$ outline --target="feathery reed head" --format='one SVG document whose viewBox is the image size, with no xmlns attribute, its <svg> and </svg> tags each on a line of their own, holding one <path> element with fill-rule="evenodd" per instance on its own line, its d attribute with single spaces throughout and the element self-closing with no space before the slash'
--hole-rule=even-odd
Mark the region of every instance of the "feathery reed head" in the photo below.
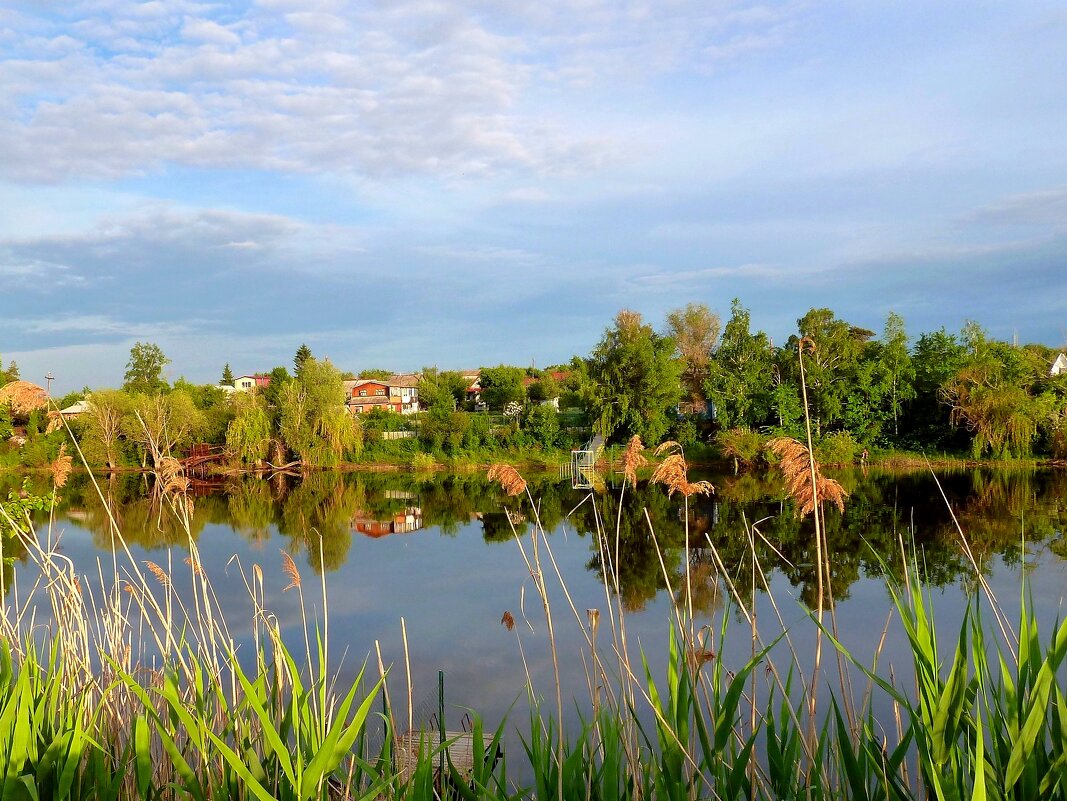
<svg viewBox="0 0 1067 801">
<path fill-rule="evenodd" d="M 50 469 L 54 485 L 56 489 L 62 488 L 67 481 L 72 469 L 72 457 L 66 453 L 66 443 L 62 443 L 57 459 L 51 463 Z"/>
<path fill-rule="evenodd" d="M 161 491 L 165 494 L 176 493 L 180 494 L 186 492 L 190 485 L 189 479 L 185 476 L 183 467 L 180 461 L 172 456 L 160 456 L 155 464 L 155 473 L 160 483 Z"/>
<path fill-rule="evenodd" d="M 191 556 L 185 558 L 185 563 L 189 565 L 192 571 L 195 576 L 204 576 L 205 574 L 201 564 L 199 560 Z"/>
<path fill-rule="evenodd" d="M 283 592 L 293 588 L 300 588 L 302 584 L 300 573 L 295 563 L 290 554 L 283 550 L 281 551 L 283 562 L 283 570 L 290 580 L 290 584 L 283 589 Z"/>
<path fill-rule="evenodd" d="M 47 412 L 47 425 L 45 431 L 45 435 L 50 434 L 63 427 L 63 418 L 60 412 L 54 410 Z"/>
<path fill-rule="evenodd" d="M 707 481 L 689 482 L 687 474 L 687 464 L 677 443 L 668 441 L 660 445 L 657 449 L 657 453 L 665 450 L 664 445 L 670 445 L 677 449 L 664 459 L 656 469 L 651 478 L 651 482 L 662 484 L 668 487 L 668 495 L 672 495 L 677 491 L 688 497 L 694 494 L 711 494 L 714 490 L 713 485 Z"/>
<path fill-rule="evenodd" d="M 624 477 L 634 487 L 637 482 L 637 470 L 649 463 L 647 459 L 642 453 L 644 446 L 639 436 L 634 435 L 629 441 L 623 453 L 622 460 Z"/>
<path fill-rule="evenodd" d="M 515 623 L 514 617 L 510 611 L 505 611 L 501 619 L 501 624 L 505 626 L 508 631 L 512 631 L 514 627 Z"/>
<path fill-rule="evenodd" d="M 665 440 L 658 445 L 654 451 L 654 455 L 659 456 L 668 452 L 683 455 L 683 448 L 677 441 L 671 440 Z"/>
<path fill-rule="evenodd" d="M 0 390 L 0 405 L 7 405 L 12 413 L 19 416 L 28 415 L 34 411 L 47 408 L 48 402 L 48 393 L 42 388 L 29 382 L 19 380 L 7 383 Z"/>
<path fill-rule="evenodd" d="M 791 438 L 778 438 L 770 441 L 767 446 L 780 458 L 779 467 L 785 479 L 787 490 L 796 503 L 798 516 L 804 516 L 814 511 L 818 501 L 831 501 L 840 511 L 844 512 L 844 500 L 849 495 L 837 481 L 822 476 L 820 466 L 804 445 Z M 812 481 L 812 472 L 814 472 L 814 487 Z"/>
<path fill-rule="evenodd" d="M 155 577 L 164 588 L 169 588 L 171 585 L 170 577 L 164 569 L 156 563 L 146 559 L 144 563 L 149 572 Z"/>
<path fill-rule="evenodd" d="M 515 496 L 519 495 L 526 490 L 526 482 L 514 467 L 506 464 L 494 464 L 489 469 L 487 473 L 488 480 L 498 482 L 508 496 Z"/>
</svg>

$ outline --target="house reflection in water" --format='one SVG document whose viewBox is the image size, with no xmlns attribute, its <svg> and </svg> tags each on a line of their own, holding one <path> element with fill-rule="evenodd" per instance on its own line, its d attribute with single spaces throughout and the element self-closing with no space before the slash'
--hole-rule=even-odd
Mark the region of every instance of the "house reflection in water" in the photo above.
<svg viewBox="0 0 1067 801">
<path fill-rule="evenodd" d="M 375 518 L 364 512 L 357 512 L 352 521 L 352 532 L 357 532 L 369 537 L 378 538 L 392 534 L 409 533 L 419 530 L 423 527 L 422 509 L 418 506 L 408 506 L 404 510 L 384 519 Z"/>
</svg>

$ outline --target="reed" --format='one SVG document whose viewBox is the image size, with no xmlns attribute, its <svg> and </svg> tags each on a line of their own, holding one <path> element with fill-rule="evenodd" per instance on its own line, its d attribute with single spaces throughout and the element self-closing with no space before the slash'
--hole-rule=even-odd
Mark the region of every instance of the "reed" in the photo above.
<svg viewBox="0 0 1067 801">
<path fill-rule="evenodd" d="M 515 541 L 542 606 L 555 683 L 546 707 L 529 680 L 530 714 L 521 724 L 523 768 L 500 756 L 507 720 L 490 733 L 473 717 L 474 764 L 467 774 L 447 762 L 441 743 L 426 742 L 412 764 L 402 770 L 390 703 L 380 718 L 371 710 L 388 691 L 389 672 L 379 654 L 379 675 L 340 683 L 329 668 L 328 618 L 303 620 L 303 654 L 292 651 L 268 608 L 263 567 L 234 564 L 248 592 L 252 650 L 243 654 L 212 588 L 212 567 L 202 562 L 190 535 L 185 560 L 137 564 L 115 526 L 116 556 L 109 575 L 102 567 L 93 579 L 78 575 L 49 530 L 37 531 L 20 505 L 1 505 L 0 522 L 25 548 L 37 576 L 9 589 L 0 616 L 0 743 L 3 798 L 216 799 L 659 799 L 893 799 L 1067 799 L 1067 699 L 1064 694 L 1067 622 L 1043 636 L 1024 585 L 1022 611 L 1014 627 L 990 592 L 976 600 L 947 652 L 940 643 L 931 599 L 923 592 L 912 548 L 901 542 L 901 569 L 885 569 L 894 622 L 907 634 L 913 686 L 874 659 L 862 660 L 813 609 L 799 626 L 788 630 L 779 611 L 760 618 L 708 539 L 726 599 L 714 627 L 699 624 L 693 615 L 691 577 L 676 589 L 663 552 L 659 553 L 673 608 L 665 637 L 665 673 L 628 641 L 618 582 L 618 529 L 598 513 L 597 546 L 603 563 L 604 609 L 576 608 L 525 480 L 512 468 L 493 469 L 504 492 L 523 499 L 533 530 Z M 160 455 L 158 511 L 188 522 L 189 500 L 179 473 Z M 584 669 L 589 694 L 579 726 L 564 731 L 561 674 Z M 655 480 L 683 497 L 712 489 L 689 480 L 681 449 L 669 445 Z M 797 646 L 817 636 L 828 641 L 843 663 L 835 688 Z M 790 444 L 797 475 L 809 476 L 812 497 L 837 502 L 806 447 Z M 743 531 L 752 553 L 751 588 L 772 596 L 755 545 L 763 536 L 755 524 Z M 745 621 L 752 650 L 733 665 L 723 657 L 737 617 Z M 560 654 L 555 634 L 565 624 L 579 627 L 586 646 L 583 655 Z M 308 588 L 290 555 L 283 552 L 279 572 L 301 599 Z M 636 481 L 640 443 L 631 443 L 626 482 Z M 522 643 L 520 626 L 509 611 L 501 621 Z M 380 746 L 369 746 L 371 722 L 384 728 Z M 825 689 L 819 706 L 812 689 L 818 681 Z M 867 683 L 857 698 L 852 679 Z M 798 507 L 808 498 L 797 483 Z"/>
</svg>

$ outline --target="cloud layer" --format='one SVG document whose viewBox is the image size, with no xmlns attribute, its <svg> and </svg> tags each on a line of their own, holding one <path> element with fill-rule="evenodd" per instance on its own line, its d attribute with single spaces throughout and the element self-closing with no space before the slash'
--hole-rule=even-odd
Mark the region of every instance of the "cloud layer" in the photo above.
<svg viewBox="0 0 1067 801">
<path fill-rule="evenodd" d="M 658 323 L 668 309 L 696 300 L 725 313 L 738 296 L 778 342 L 809 306 L 829 306 L 852 322 L 877 331 L 889 309 L 903 314 L 912 333 L 977 318 L 996 335 L 1059 344 L 1067 338 L 1067 150 L 1066 17 L 1056 3 L 1031 0 L 1013 5 L 771 2 L 740 0 L 518 0 L 514 3 L 350 0 L 252 0 L 224 4 L 191 0 L 8 0 L 0 15 L 0 352 L 21 362 L 27 376 L 55 372 L 60 389 L 117 382 L 133 341 L 157 340 L 172 359 L 174 374 L 212 381 L 225 361 L 242 372 L 288 362 L 301 341 L 350 369 L 560 361 L 590 350 L 618 308 L 631 306 Z"/>
</svg>

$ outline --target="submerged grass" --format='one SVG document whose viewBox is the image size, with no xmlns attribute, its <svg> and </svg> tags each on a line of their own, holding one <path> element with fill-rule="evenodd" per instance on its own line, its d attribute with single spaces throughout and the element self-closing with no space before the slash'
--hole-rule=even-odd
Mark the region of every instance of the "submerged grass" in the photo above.
<svg viewBox="0 0 1067 801">
<path fill-rule="evenodd" d="M 753 586 L 767 592 L 775 615 L 759 620 L 708 541 L 728 597 L 716 627 L 696 626 L 688 569 L 684 586 L 673 587 L 667 565 L 661 562 L 672 602 L 663 676 L 627 640 L 627 616 L 619 590 L 620 550 L 616 524 L 601 520 L 596 536 L 604 577 L 604 608 L 579 611 L 567 590 L 529 488 L 513 468 L 498 468 L 492 476 L 529 504 L 530 537 L 515 539 L 543 609 L 555 683 L 546 708 L 530 683 L 530 718 L 519 725 L 524 754 L 503 754 L 506 721 L 489 734 L 476 716 L 471 723 L 472 766 L 454 766 L 439 739 L 428 732 L 415 756 L 400 754 L 411 719 L 411 684 L 396 694 L 378 653 L 378 675 L 341 682 L 329 666 L 329 618 L 303 620 L 304 642 L 284 643 L 278 622 L 267 609 L 262 568 L 237 565 L 251 601 L 251 652 L 241 652 L 191 536 L 188 542 L 189 588 L 180 593 L 173 564 L 138 564 L 114 525 L 114 562 L 91 580 L 77 574 L 48 528 L 38 531 L 24 515 L 0 518 L 30 555 L 39 573 L 28 588 L 15 583 L 4 597 L 0 627 L 0 765 L 3 798 L 198 799 L 605 799 L 887 799 L 1067 799 L 1067 700 L 1064 695 L 1067 622 L 1043 637 L 1025 591 L 1018 625 L 1010 626 L 991 591 L 976 599 L 948 651 L 939 644 L 932 602 L 919 583 L 915 559 L 902 542 L 903 583 L 885 571 L 895 619 L 906 634 L 912 665 L 906 680 L 851 652 L 836 631 L 831 597 L 794 627 L 787 628 L 755 556 L 758 526 L 748 526 Z M 583 669 L 589 690 L 580 725 L 564 730 L 561 672 Z M 190 506 L 178 474 L 165 473 L 157 500 L 160 512 L 188 521 Z M 825 638 L 840 659 L 834 684 L 796 644 Z M 739 616 L 752 643 L 748 658 L 729 666 L 722 655 Z M 568 623 L 579 627 L 588 649 L 580 655 L 558 653 L 555 632 Z M 327 610 L 327 585 L 306 586 L 293 560 L 283 560 L 289 591 L 314 594 Z M 688 482 L 681 451 L 661 480 L 684 495 L 710 488 Z M 828 499 L 808 451 L 812 512 Z M 513 628 L 521 652 L 523 625 Z"/>
</svg>

